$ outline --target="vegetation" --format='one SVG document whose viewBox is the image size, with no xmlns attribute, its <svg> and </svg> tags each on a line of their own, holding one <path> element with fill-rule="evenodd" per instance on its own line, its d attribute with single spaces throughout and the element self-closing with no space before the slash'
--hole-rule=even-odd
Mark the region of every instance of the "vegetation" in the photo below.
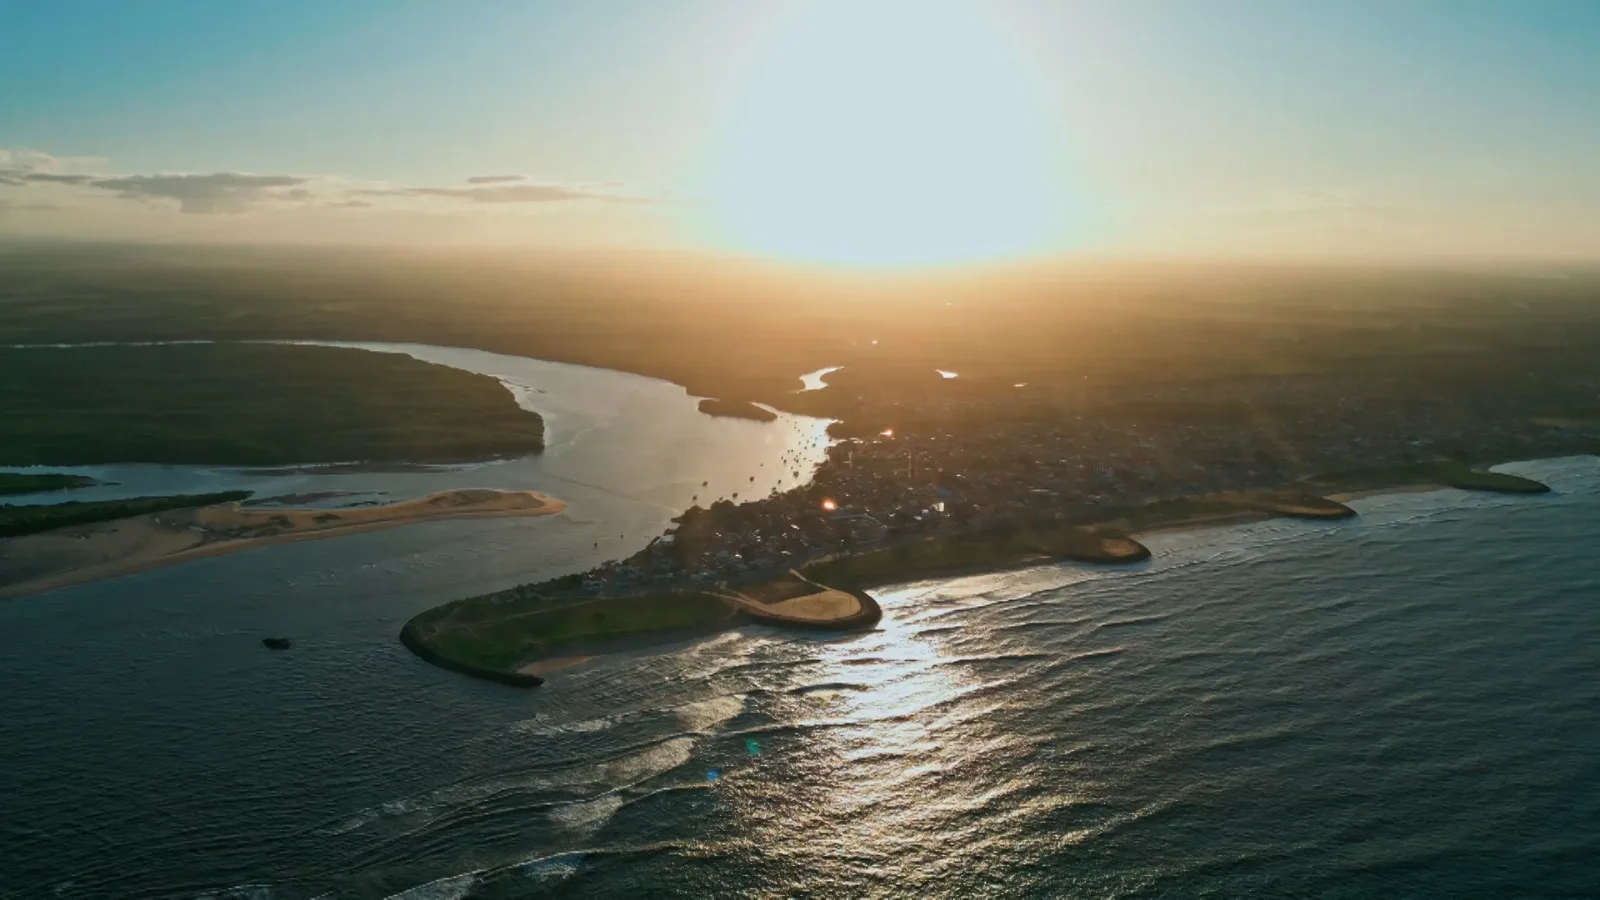
<svg viewBox="0 0 1600 900">
<path fill-rule="evenodd" d="M 649 635 L 685 631 L 737 621 L 738 613 L 726 602 L 702 592 L 683 592 L 594 599 L 576 603 L 548 603 L 534 597 L 520 602 L 495 602 L 484 597 L 458 601 L 420 614 L 405 627 L 435 654 L 465 667 L 506 672 L 526 663 L 564 651 Z"/>
<path fill-rule="evenodd" d="M 1329 474 L 1309 479 L 1307 483 L 1328 490 L 1351 491 L 1371 490 L 1416 484 L 1435 484 L 1467 490 L 1513 493 L 1546 493 L 1550 488 L 1540 482 L 1514 475 L 1477 470 L 1463 463 L 1454 461 L 1435 461 L 1398 466 L 1369 468 Z"/>
<path fill-rule="evenodd" d="M 1259 425 L 1280 412 L 1228 390 L 1228 379 L 1262 376 L 1326 379 L 1331 403 L 1348 377 L 1378 377 L 1392 384 L 1394 398 L 1434 396 L 1441 416 L 1496 410 L 1525 423 L 1529 415 L 1593 420 L 1600 372 L 1600 307 L 1592 302 L 1600 272 L 1569 268 L 1562 279 L 1529 279 L 1516 270 L 1461 272 L 1357 268 L 1089 265 L 943 273 L 936 279 L 807 275 L 724 260 L 554 257 L 529 255 L 326 252 L 279 249 L 35 244 L 0 250 L 0 344 L 66 341 L 289 338 L 418 342 L 462 346 L 638 372 L 682 383 L 698 396 L 759 400 L 785 409 L 848 419 L 860 396 L 874 392 L 911 397 L 1010 391 L 1025 382 L 1047 402 L 1078 386 L 1106 413 L 1138 402 L 1147 386 L 1179 382 L 1204 388 L 1181 406 L 1144 412 L 1185 416 L 1230 406 Z M 841 364 L 826 390 L 796 393 L 798 373 Z M 960 371 L 959 379 L 934 380 L 934 367 Z"/>
<path fill-rule="evenodd" d="M 699 401 L 698 408 L 701 413 L 708 415 L 722 417 L 740 418 L 766 422 L 775 420 L 778 416 L 770 410 L 747 401 L 735 401 L 707 398 Z"/>
<path fill-rule="evenodd" d="M 95 479 L 84 476 L 55 473 L 33 474 L 0 472 L 0 495 L 17 495 L 53 491 L 68 490 L 90 486 L 97 483 Z"/>
<path fill-rule="evenodd" d="M 72 526 L 78 526 L 177 509 L 192 508 L 220 503 L 241 501 L 251 496 L 249 491 L 232 491 L 206 494 L 147 497 L 130 499 L 82 502 L 74 501 L 50 505 L 0 505 L 0 537 L 17 537 Z"/>
<path fill-rule="evenodd" d="M 1129 563 L 1148 558 L 1148 549 L 1120 533 L 1058 523 L 1017 521 L 980 532 L 895 543 L 884 548 L 817 561 L 801 569 L 806 577 L 825 584 L 859 588 L 965 570 L 1002 568 L 1053 560 L 1072 560 L 1101 563 Z"/>
<path fill-rule="evenodd" d="M 542 448 L 541 418 L 517 406 L 511 394 L 495 379 L 421 361 L 403 355 L 338 348 L 260 344 L 11 349 L 0 353 L 0 465 L 135 463 L 261 465 L 330 461 L 415 462 L 462 461 L 534 452 Z"/>
</svg>

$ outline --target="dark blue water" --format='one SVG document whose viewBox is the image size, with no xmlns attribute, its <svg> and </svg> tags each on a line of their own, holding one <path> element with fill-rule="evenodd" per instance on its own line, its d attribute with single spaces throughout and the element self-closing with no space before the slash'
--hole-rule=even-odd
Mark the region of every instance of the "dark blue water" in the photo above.
<svg viewBox="0 0 1600 900">
<path fill-rule="evenodd" d="M 1135 570 L 1056 567 L 912 585 L 879 593 L 887 614 L 879 631 L 848 637 L 803 637 L 755 627 L 651 655 L 594 662 L 527 692 L 458 678 L 415 661 L 393 639 L 409 614 L 454 595 L 516 579 L 590 548 L 587 530 L 559 519 L 444 523 L 245 553 L 0 605 L 0 897 L 141 897 L 904 896 L 937 897 L 1596 897 L 1600 879 L 1600 459 L 1578 458 L 1510 467 L 1549 481 L 1558 493 L 1528 499 L 1445 491 L 1358 500 L 1361 518 L 1339 523 L 1275 522 L 1149 538 L 1156 558 Z M 273 655 L 256 642 L 265 630 L 294 634 L 294 650 Z"/>
</svg>

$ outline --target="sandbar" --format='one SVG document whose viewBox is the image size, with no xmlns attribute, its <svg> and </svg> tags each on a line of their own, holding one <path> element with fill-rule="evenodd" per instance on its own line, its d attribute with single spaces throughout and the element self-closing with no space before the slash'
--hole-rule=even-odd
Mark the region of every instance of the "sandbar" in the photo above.
<svg viewBox="0 0 1600 900">
<path fill-rule="evenodd" d="M 565 510 L 566 503 L 538 492 L 467 489 L 440 492 L 391 504 L 350 508 L 251 507 L 230 503 L 160 513 L 0 540 L 0 598 L 16 597 L 275 543 L 328 538 L 444 519 L 553 515 Z"/>
</svg>

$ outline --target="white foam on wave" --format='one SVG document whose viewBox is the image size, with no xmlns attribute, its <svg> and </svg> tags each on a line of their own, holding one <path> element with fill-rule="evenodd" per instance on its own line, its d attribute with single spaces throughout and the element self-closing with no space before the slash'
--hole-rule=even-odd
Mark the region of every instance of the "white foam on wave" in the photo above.
<svg viewBox="0 0 1600 900">
<path fill-rule="evenodd" d="M 549 814 L 551 820 L 560 827 L 584 835 L 589 835 L 599 830 L 624 804 L 623 797 L 614 793 L 609 793 L 592 799 L 565 805 L 551 810 Z"/>
<path fill-rule="evenodd" d="M 687 731 L 703 731 L 730 720 L 744 711 L 747 696 L 740 694 L 731 694 L 685 704 L 675 708 L 673 713 Z"/>
<path fill-rule="evenodd" d="M 550 723 L 546 717 L 541 715 L 512 724 L 507 730 L 512 733 L 533 737 L 551 737 L 566 734 L 585 734 L 607 730 L 627 720 L 630 716 L 626 714 L 617 714 L 566 723 Z"/>
<path fill-rule="evenodd" d="M 220 891 L 210 891 L 196 896 L 193 900 L 269 900 L 274 895 L 271 886 L 266 884 L 248 883 L 225 888 Z M 59 887 L 56 893 L 61 896 L 71 896 Z"/>
<path fill-rule="evenodd" d="M 524 876 L 531 880 L 543 882 L 551 882 L 560 881 L 570 877 L 580 870 L 586 857 L 585 852 L 573 851 L 554 855 L 527 860 L 519 865 L 519 869 Z"/>
<path fill-rule="evenodd" d="M 480 873 L 475 871 L 435 880 L 388 896 L 383 900 L 461 900 L 467 896 L 479 880 Z"/>
<path fill-rule="evenodd" d="M 590 781 L 602 783 L 614 788 L 628 786 L 670 771 L 687 762 L 693 751 L 694 739 L 686 736 L 673 738 L 634 754 L 598 764 L 592 768 Z"/>
</svg>

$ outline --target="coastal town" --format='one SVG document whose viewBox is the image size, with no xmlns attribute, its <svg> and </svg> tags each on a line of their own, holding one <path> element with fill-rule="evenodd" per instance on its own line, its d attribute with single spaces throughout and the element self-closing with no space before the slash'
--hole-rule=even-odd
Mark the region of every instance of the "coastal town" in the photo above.
<svg viewBox="0 0 1600 900">
<path fill-rule="evenodd" d="M 1309 477 L 1355 469 L 1412 464 L 1448 456 L 1477 462 L 1593 451 L 1600 443 L 1600 427 L 1528 420 L 1525 403 L 1513 396 L 1464 411 L 1456 403 L 1394 400 L 1394 385 L 1379 377 L 1348 385 L 1329 402 L 1325 383 L 1291 379 L 1253 379 L 1201 388 L 1180 386 L 1085 399 L 1084 392 L 1053 392 L 1017 383 L 1008 391 L 973 391 L 865 403 L 849 424 L 836 423 L 835 434 L 843 433 L 805 486 L 740 503 L 725 499 L 686 510 L 673 528 L 627 559 L 609 562 L 582 576 L 584 592 L 600 594 L 704 585 L 785 570 L 828 556 L 870 549 L 896 540 L 981 530 L 1019 519 L 1078 517 L 1176 498 L 1284 488 Z"/>
</svg>

